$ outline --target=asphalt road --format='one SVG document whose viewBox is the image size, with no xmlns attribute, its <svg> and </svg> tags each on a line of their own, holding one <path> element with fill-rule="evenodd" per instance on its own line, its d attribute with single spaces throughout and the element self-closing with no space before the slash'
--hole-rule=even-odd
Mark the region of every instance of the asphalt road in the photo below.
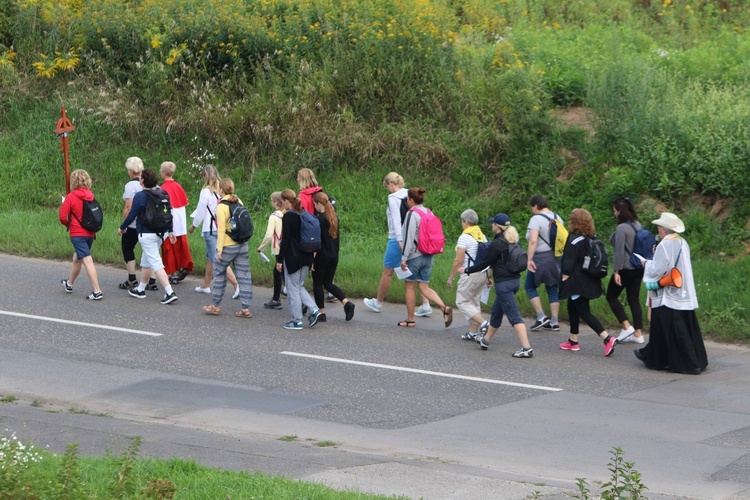
<svg viewBox="0 0 750 500">
<path fill-rule="evenodd" d="M 143 436 L 146 454 L 192 457 L 208 465 L 256 470 L 368 491 L 428 498 L 525 498 L 534 490 L 557 496 L 573 490 L 577 476 L 593 482 L 608 480 L 607 463 L 613 446 L 622 446 L 650 489 L 649 497 L 750 498 L 750 354 L 747 349 L 709 344 L 709 370 L 699 377 L 648 371 L 633 357 L 631 344 L 617 346 L 613 356 L 605 359 L 594 332 L 582 335 L 582 350 L 576 354 L 558 350 L 566 333 L 530 333 L 535 355 L 531 360 L 510 358 L 518 344 L 511 329 L 504 325 L 486 352 L 460 339 L 464 321 L 457 311 L 453 327 L 445 329 L 438 311 L 409 330 L 394 325 L 405 316 L 404 306 L 390 305 L 377 315 L 358 301 L 354 320 L 345 323 L 340 303 L 327 305 L 328 321 L 299 332 L 282 329 L 289 312 L 262 309 L 270 291 L 256 287 L 252 320 L 233 317 L 240 304 L 226 296 L 221 317 L 204 316 L 200 309 L 211 297 L 192 291 L 199 281 L 189 279 L 174 287 L 180 300 L 166 307 L 158 303 L 164 291 L 150 292 L 145 300 L 132 299 L 116 285 L 125 278 L 122 270 L 98 267 L 105 299 L 96 303 L 83 299 L 91 291 L 84 272 L 70 295 L 59 284 L 70 264 L 0 255 L 0 394 L 17 396 L 19 403 L 0 405 L 4 425 L 41 444 L 59 446 L 78 440 L 82 451 L 99 455 L 134 432 Z M 78 409 L 89 414 L 45 413 L 45 408 Z M 311 446 L 318 441 L 335 441 L 336 449 Z M 281 442 L 278 437 L 296 435 L 297 442 Z M 116 418 L 95 418 L 97 412 Z"/>
</svg>

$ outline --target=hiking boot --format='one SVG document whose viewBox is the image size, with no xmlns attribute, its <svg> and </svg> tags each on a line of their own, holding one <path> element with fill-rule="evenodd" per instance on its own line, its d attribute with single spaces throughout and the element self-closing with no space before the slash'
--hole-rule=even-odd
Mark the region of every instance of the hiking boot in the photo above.
<svg viewBox="0 0 750 500">
<path fill-rule="evenodd" d="M 604 356 L 609 357 L 614 351 L 615 345 L 617 341 L 616 338 L 612 337 L 613 336 L 609 336 L 604 340 L 603 345 Z"/>
<path fill-rule="evenodd" d="M 432 313 L 432 309 L 429 305 L 425 306 L 425 304 L 422 304 L 415 312 L 415 316 L 422 317 L 427 317 L 431 315 Z"/>
<path fill-rule="evenodd" d="M 473 332 L 466 332 L 468 333 L 464 333 L 461 337 L 462 340 L 471 341 L 477 341 L 477 333 Z"/>
<path fill-rule="evenodd" d="M 373 311 L 377 313 L 381 312 L 382 306 L 377 304 L 376 299 L 372 298 L 365 298 L 364 300 L 364 304 Z"/>
<path fill-rule="evenodd" d="M 309 323 L 309 327 L 313 327 L 317 323 L 320 318 L 321 314 L 319 309 L 316 308 L 309 316 L 308 319 Z"/>
<path fill-rule="evenodd" d="M 158 285 L 154 282 L 148 281 L 150 282 L 146 285 L 145 290 L 152 291 L 157 291 L 158 289 Z"/>
<path fill-rule="evenodd" d="M 138 291 L 137 287 L 133 287 L 129 289 L 128 288 L 128 293 L 133 297 L 141 299 L 145 299 L 146 295 L 145 291 Z"/>
<path fill-rule="evenodd" d="M 530 330 L 535 331 L 541 330 L 540 329 L 545 326 L 549 324 L 550 320 L 548 317 L 544 316 L 541 320 L 537 319 L 535 323 L 530 327 Z"/>
<path fill-rule="evenodd" d="M 300 321 L 296 322 L 294 321 L 290 321 L 288 322 L 283 324 L 283 328 L 289 330 L 302 330 L 303 328 L 303 323 Z"/>
<path fill-rule="evenodd" d="M 545 330 L 554 331 L 559 331 L 560 329 L 559 323 L 553 323 L 549 322 L 541 327 Z"/>
<path fill-rule="evenodd" d="M 103 298 L 103 294 L 100 290 L 99 292 L 93 292 L 86 297 L 87 300 L 100 300 Z"/>
<path fill-rule="evenodd" d="M 563 343 L 560 344 L 560 348 L 563 350 L 567 350 L 571 351 L 576 352 L 580 350 L 580 347 L 578 343 L 574 343 L 569 339 Z"/>
<path fill-rule="evenodd" d="M 477 335 L 476 340 L 482 350 L 487 350 L 489 345 L 488 342 L 484 336 L 479 337 Z"/>
<path fill-rule="evenodd" d="M 178 300 L 178 298 L 174 292 L 171 292 L 173 293 L 163 295 L 165 296 L 160 301 L 161 304 L 166 305 Z"/>
<path fill-rule="evenodd" d="M 512 357 L 517 358 L 529 358 L 533 357 L 533 349 L 531 348 L 522 348 L 512 354 Z"/>
<path fill-rule="evenodd" d="M 280 301 L 271 299 L 270 300 L 264 303 L 264 307 L 268 309 L 282 309 L 282 305 Z"/>
<path fill-rule="evenodd" d="M 354 315 L 355 305 L 353 302 L 349 301 L 344 305 L 345 317 L 345 321 L 350 321 L 353 317 Z"/>
<path fill-rule="evenodd" d="M 62 279 L 60 283 L 64 286 L 65 292 L 70 293 L 74 292 L 73 291 L 73 286 L 69 284 L 67 279 Z"/>
</svg>

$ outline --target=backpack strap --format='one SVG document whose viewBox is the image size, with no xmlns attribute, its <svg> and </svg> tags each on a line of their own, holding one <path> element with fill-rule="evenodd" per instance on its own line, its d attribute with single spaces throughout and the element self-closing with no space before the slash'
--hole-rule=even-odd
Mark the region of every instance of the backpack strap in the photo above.
<svg viewBox="0 0 750 500">
<path fill-rule="evenodd" d="M 553 211 L 553 218 L 548 217 L 546 214 L 542 213 L 536 214 L 542 216 L 548 220 L 550 222 L 554 221 L 552 220 L 557 220 L 557 216 Z M 539 232 L 539 236 L 554 252 L 554 245 L 552 244 L 543 237 L 541 231 Z"/>
</svg>

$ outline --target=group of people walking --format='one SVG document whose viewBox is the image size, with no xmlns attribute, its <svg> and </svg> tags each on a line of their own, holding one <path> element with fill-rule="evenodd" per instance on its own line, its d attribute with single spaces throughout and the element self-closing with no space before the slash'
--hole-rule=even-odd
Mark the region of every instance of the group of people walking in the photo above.
<svg viewBox="0 0 750 500">
<path fill-rule="evenodd" d="M 519 244 L 520 236 L 507 214 L 498 213 L 488 221 L 493 237 L 490 242 L 481 229 L 476 211 L 469 209 L 460 214 L 461 231 L 447 284 L 449 288 L 456 284 L 456 306 L 468 323 L 468 331 L 461 336 L 487 350 L 505 315 L 513 327 L 521 347 L 512 354 L 513 358 L 533 358 L 533 351 L 516 296 L 521 287 L 521 275 L 525 270 L 524 289 L 536 314 L 530 330 L 559 331 L 560 300 L 566 300 L 570 325 L 569 338 L 559 346 L 562 350 L 579 352 L 579 328 L 582 320 L 601 338 L 604 356 L 610 356 L 618 343 L 644 344 L 640 286 L 645 280 L 653 313 L 649 343 L 634 353 L 649 368 L 696 374 L 706 369 L 707 358 L 695 312 L 697 305 L 688 244 L 680 235 L 686 228 L 676 215 L 664 212 L 655 222 L 662 240 L 652 255 L 644 257 L 635 253 L 637 235 L 642 229 L 632 202 L 619 197 L 612 206 L 618 225 L 610 240 L 613 248 L 613 271 L 606 289 L 606 299 L 622 328 L 618 335 L 610 335 L 591 311 L 590 302 L 605 294 L 602 280 L 586 272 L 596 234 L 593 217 L 582 207 L 570 212 L 566 238 L 563 219 L 551 210 L 544 196 L 536 194 L 528 200 L 532 215 L 526 229 L 527 250 Z M 161 188 L 155 171 L 143 168 L 142 160 L 132 157 L 125 164 L 131 179 L 125 186 L 122 224 L 118 229 L 129 279 L 119 285 L 135 298 L 145 298 L 147 290 L 158 290 L 154 276 L 165 290 L 161 304 L 170 304 L 178 300 L 172 286 L 186 277 L 193 267 L 186 236 L 200 226 L 206 249 L 206 271 L 197 293 L 211 293 L 212 303 L 202 308 L 205 314 L 219 315 L 227 280 L 234 286 L 233 298 L 240 298 L 239 318 L 252 318 L 252 285 L 247 238 L 238 238 L 234 230 L 236 208 L 243 205 L 230 178 L 221 179 L 214 165 L 203 166 L 203 185 L 191 225 L 187 223 L 187 195 L 174 179 L 175 163 L 163 162 Z M 286 293 L 291 317 L 282 327 L 292 330 L 303 330 L 305 313 L 308 328 L 325 321 L 325 290 L 343 305 L 346 321 L 353 319 L 355 305 L 334 282 L 340 251 L 339 221 L 334 200 L 320 187 L 311 169 L 303 168 L 298 173 L 299 195 L 289 188 L 271 195 L 272 210 L 258 253 L 269 247 L 274 258 L 273 295 L 263 306 L 269 309 L 282 309 L 281 295 Z M 431 316 L 433 303 L 442 312 L 445 328 L 453 323 L 453 309 L 429 286 L 435 255 L 442 252 L 442 241 L 433 238 L 435 215 L 424 205 L 425 188 L 406 188 L 403 177 L 392 171 L 382 181 L 388 192 L 386 208 L 388 238 L 376 297 L 363 299 L 369 310 L 380 312 L 395 273 L 405 282 L 406 317 L 397 327 L 414 328 L 418 316 Z M 83 169 L 71 173 L 71 191 L 59 209 L 59 221 L 68 227 L 75 254 L 69 278 L 61 280 L 66 292 L 71 292 L 82 267 L 86 269 L 94 291 L 86 298 L 97 301 L 103 297 L 90 251 L 96 234 L 81 226 L 85 203 L 94 199 L 90 177 Z M 148 207 L 165 197 L 172 213 L 167 226 L 155 227 Z M 653 286 L 673 268 L 681 273 L 682 285 Z M 489 287 L 494 287 L 495 298 L 488 321 L 482 314 L 481 302 Z M 304 242 L 309 226 L 318 227 L 318 240 L 313 251 Z M 136 281 L 134 246 L 139 242 L 142 248 L 140 280 Z M 546 315 L 538 289 L 544 284 L 551 314 Z M 625 291 L 632 318 L 631 324 L 619 297 Z M 305 278 L 312 271 L 313 296 L 304 288 Z M 423 300 L 417 309 L 417 290 Z"/>
</svg>

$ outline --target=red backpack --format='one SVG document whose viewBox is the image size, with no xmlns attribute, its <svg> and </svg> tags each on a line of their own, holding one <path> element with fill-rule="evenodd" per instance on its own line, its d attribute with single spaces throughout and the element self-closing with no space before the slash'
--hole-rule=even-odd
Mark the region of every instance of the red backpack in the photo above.
<svg viewBox="0 0 750 500">
<path fill-rule="evenodd" d="M 411 207 L 410 211 L 419 211 L 421 218 L 417 241 L 417 248 L 422 254 L 429 255 L 439 254 L 444 252 L 445 239 L 443 231 L 442 221 L 428 209 L 420 210 Z"/>
</svg>

